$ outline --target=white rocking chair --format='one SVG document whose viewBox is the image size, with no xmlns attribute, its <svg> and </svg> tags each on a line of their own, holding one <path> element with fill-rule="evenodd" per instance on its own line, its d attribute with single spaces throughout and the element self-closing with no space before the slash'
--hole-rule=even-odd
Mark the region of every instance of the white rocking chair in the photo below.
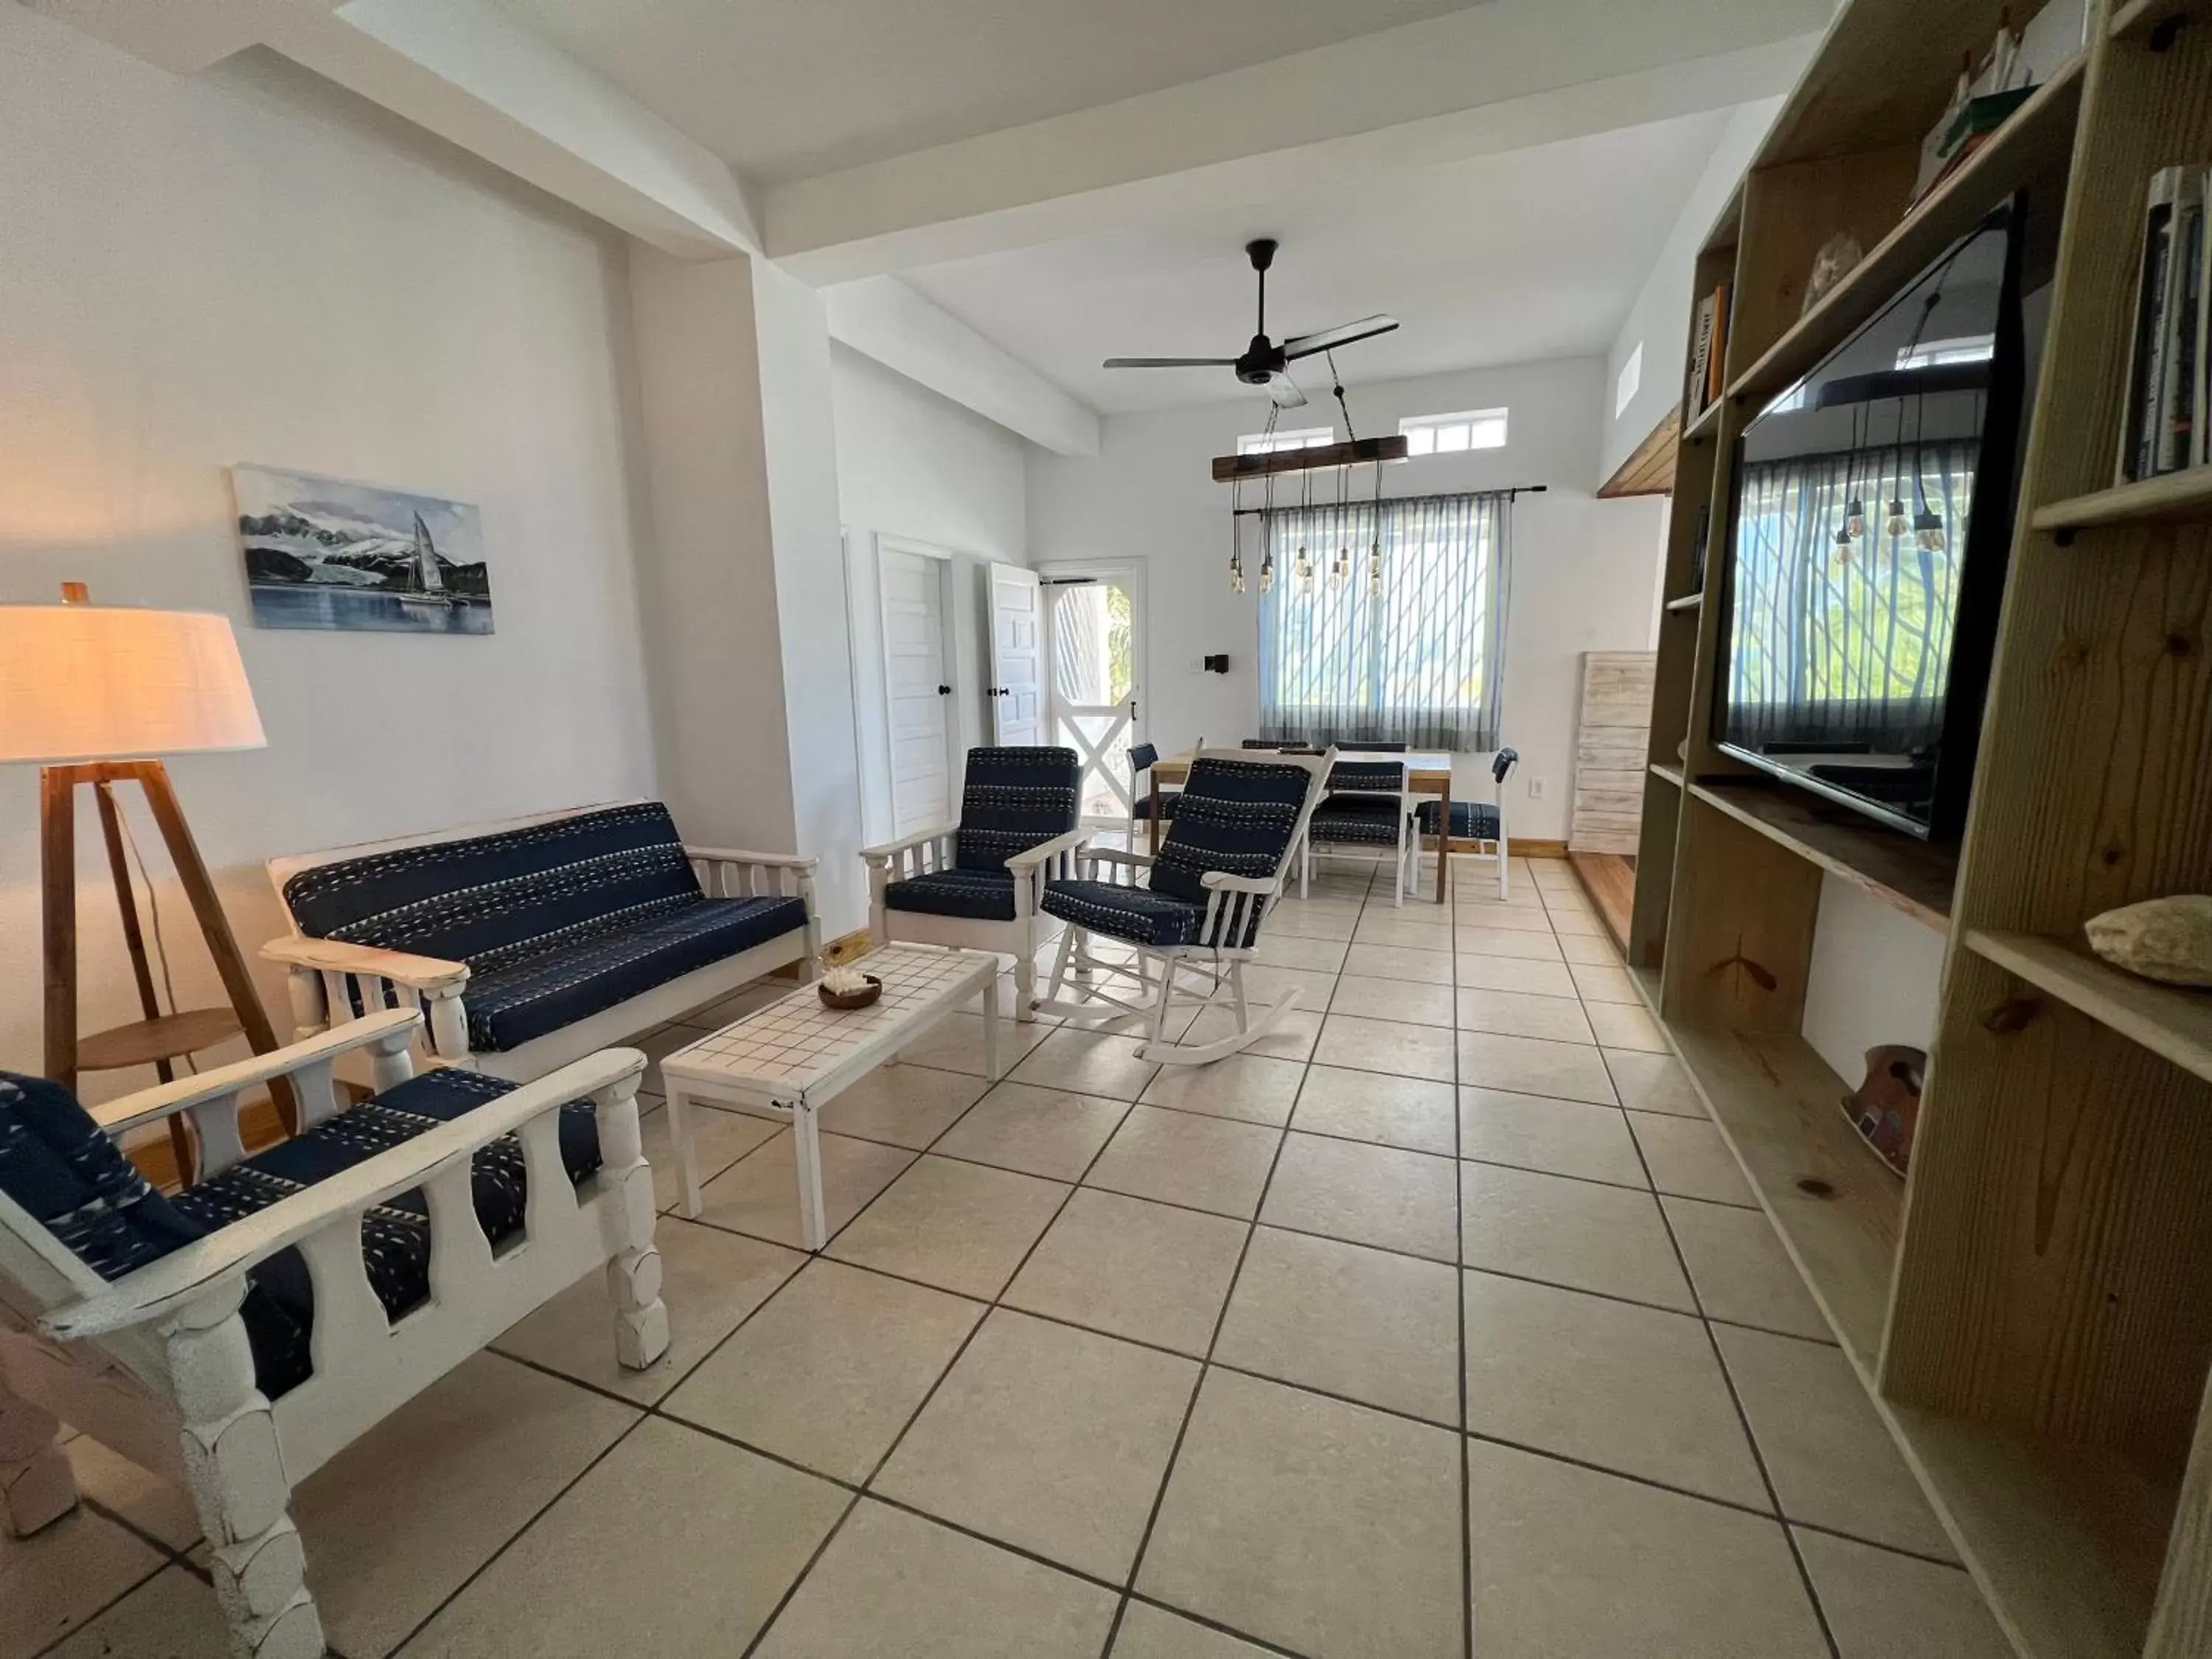
<svg viewBox="0 0 2212 1659">
<path fill-rule="evenodd" d="M 1143 1059 L 1165 1064 L 1207 1064 L 1242 1051 L 1277 1027 L 1300 1001 L 1295 988 L 1273 1005 L 1254 1007 L 1246 994 L 1242 975 L 1327 782 L 1335 750 L 1322 755 L 1254 756 L 1240 750 L 1199 750 L 1194 759 L 1161 851 L 1156 856 L 1097 848 L 1078 850 L 1079 878 L 1047 881 L 1041 908 L 1067 923 L 1042 1011 L 1079 1023 L 1139 1016 L 1149 1023 Z M 1236 1029 L 1230 1036 L 1206 1044 L 1168 1041 L 1168 1024 L 1178 995 L 1206 1007 L 1233 1008 Z M 1134 961 L 1102 959 L 1091 947 L 1097 935 L 1133 950 Z M 1062 998 L 1071 969 L 1079 976 L 1079 1000 Z M 1102 981 L 1133 983 L 1129 999 L 1104 988 Z"/>
<path fill-rule="evenodd" d="M 429 1073 L 390 1106 L 354 1106 L 386 1115 L 338 1139 L 361 1147 L 441 1115 L 445 1120 L 222 1224 L 209 1227 L 186 1193 L 164 1199 L 106 1143 L 132 1127 L 190 1113 L 202 1148 L 203 1183 L 243 1159 L 237 1121 L 242 1092 L 288 1077 L 307 1127 L 274 1152 L 330 1152 L 333 1138 L 307 1135 L 339 1111 L 331 1066 L 343 1054 L 366 1049 L 380 1097 L 409 1084 L 420 1014 L 394 1010 L 369 1015 L 278 1051 L 152 1089 L 87 1112 L 52 1084 L 0 1079 L 0 1519 L 19 1535 L 55 1522 L 78 1501 L 69 1459 L 54 1442 L 58 1419 L 191 1493 L 210 1543 L 213 1583 L 240 1659 L 323 1659 L 325 1641 L 289 1507 L 296 1484 L 393 1411 L 594 1267 L 605 1264 L 618 1361 L 644 1370 L 668 1347 L 650 1171 L 641 1155 L 635 1093 L 645 1056 L 627 1048 L 604 1050 L 517 1088 L 457 1068 Z M 382 1274 L 420 1299 L 392 1314 L 364 1255 L 364 1226 L 374 1231 Z M 428 1237 L 417 1254 L 399 1250 L 422 1227 L 393 1202 L 418 1191 L 427 1203 Z M 495 1243 L 487 1235 L 487 1194 L 521 1221 Z M 588 1100 L 598 1167 L 577 1179 L 568 1158 L 591 1159 L 579 1097 Z M 289 1316 L 301 1285 L 312 1286 L 312 1324 L 305 1331 Z M 258 1174 L 264 1190 L 294 1183 Z"/>
</svg>

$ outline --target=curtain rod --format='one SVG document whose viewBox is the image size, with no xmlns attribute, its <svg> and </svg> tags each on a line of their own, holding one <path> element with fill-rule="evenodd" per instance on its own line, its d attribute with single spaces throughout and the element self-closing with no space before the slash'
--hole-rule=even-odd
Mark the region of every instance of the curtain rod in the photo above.
<svg viewBox="0 0 2212 1659">
<path fill-rule="evenodd" d="M 1472 495 L 1504 495 L 1510 501 L 1523 493 L 1547 493 L 1548 485 L 1534 483 L 1493 489 L 1444 491 L 1410 495 L 1390 495 L 1379 498 L 1382 505 L 1413 501 L 1438 501 Z M 1376 504 L 1375 497 L 1350 501 L 1279 505 L 1272 507 L 1232 508 L 1232 516 L 1259 516 L 1269 514 L 1354 507 L 1370 508 Z"/>
</svg>

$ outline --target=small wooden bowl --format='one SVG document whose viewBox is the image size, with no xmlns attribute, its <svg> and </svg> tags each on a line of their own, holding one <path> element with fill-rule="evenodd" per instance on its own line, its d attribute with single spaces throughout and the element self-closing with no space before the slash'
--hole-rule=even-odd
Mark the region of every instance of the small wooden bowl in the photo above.
<svg viewBox="0 0 2212 1659">
<path fill-rule="evenodd" d="M 854 1011 L 870 1006 L 878 1000 L 882 993 L 882 981 L 874 975 L 866 975 L 867 984 L 861 990 L 843 994 L 832 993 L 825 984 L 817 984 L 817 994 L 824 1007 L 842 1011 Z"/>
</svg>

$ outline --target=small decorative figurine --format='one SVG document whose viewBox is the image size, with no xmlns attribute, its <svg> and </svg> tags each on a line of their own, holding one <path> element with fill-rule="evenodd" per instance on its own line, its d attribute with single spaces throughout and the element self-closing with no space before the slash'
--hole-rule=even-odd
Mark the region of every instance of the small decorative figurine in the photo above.
<svg viewBox="0 0 2212 1659">
<path fill-rule="evenodd" d="M 1907 1172 L 1927 1065 L 1925 1052 L 1905 1045 L 1878 1045 L 1866 1051 L 1867 1075 L 1861 1087 L 1841 1103 L 1854 1127 L 1883 1164 L 1900 1177 Z"/>
</svg>

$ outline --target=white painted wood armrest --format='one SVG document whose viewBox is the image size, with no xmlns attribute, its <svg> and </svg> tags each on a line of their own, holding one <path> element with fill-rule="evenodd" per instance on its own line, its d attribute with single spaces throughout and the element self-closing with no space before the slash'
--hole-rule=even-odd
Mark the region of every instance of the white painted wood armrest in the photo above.
<svg viewBox="0 0 2212 1659">
<path fill-rule="evenodd" d="M 1151 868 L 1157 861 L 1153 855 L 1128 852 L 1113 848 L 1086 848 L 1082 856 L 1088 862 L 1106 862 L 1140 868 Z"/>
<path fill-rule="evenodd" d="M 1277 885 L 1277 878 L 1239 878 L 1221 871 L 1208 871 L 1201 874 L 1200 885 L 1210 890 L 1263 894 L 1273 892 Z"/>
<path fill-rule="evenodd" d="M 341 941 L 290 936 L 264 944 L 260 953 L 264 959 L 326 972 L 375 975 L 413 990 L 429 992 L 459 988 L 465 984 L 471 972 L 466 964 Z"/>
<path fill-rule="evenodd" d="M 915 833 L 894 842 L 861 849 L 860 855 L 864 860 L 872 863 L 886 863 L 902 853 L 957 834 L 957 825 L 944 825 Z"/>
<path fill-rule="evenodd" d="M 682 848 L 687 858 L 710 862 L 745 864 L 811 872 L 819 864 L 816 857 L 687 845 Z"/>
<path fill-rule="evenodd" d="M 1048 859 L 1063 853 L 1080 849 L 1092 831 L 1079 829 L 1028 848 L 1005 860 L 1005 868 L 1016 872 L 1034 868 Z"/>
<path fill-rule="evenodd" d="M 402 1192 L 426 1186 L 446 1167 L 466 1160 L 483 1146 L 568 1102 L 635 1080 L 643 1073 L 647 1057 L 633 1048 L 610 1048 L 586 1057 L 270 1206 L 127 1274 L 96 1294 L 51 1310 L 40 1322 L 46 1334 L 64 1340 L 100 1337 L 174 1313 L 220 1283 Z"/>
<path fill-rule="evenodd" d="M 410 1044 L 422 1021 L 420 1013 L 411 1009 L 378 1012 L 268 1053 L 134 1093 L 88 1110 L 100 1127 L 111 1137 L 143 1124 L 240 1094 L 246 1089 L 327 1063 L 346 1053 L 380 1043 L 395 1054 Z"/>
</svg>

